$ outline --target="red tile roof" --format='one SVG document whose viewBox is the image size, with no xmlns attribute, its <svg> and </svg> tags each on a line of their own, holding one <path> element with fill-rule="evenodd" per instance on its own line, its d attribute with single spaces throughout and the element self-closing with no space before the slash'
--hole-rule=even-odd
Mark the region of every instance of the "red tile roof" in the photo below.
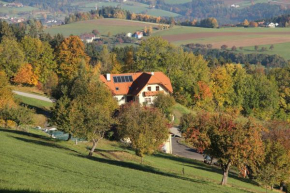
<svg viewBox="0 0 290 193">
<path fill-rule="evenodd" d="M 139 95 L 140 91 L 147 85 L 156 84 L 162 85 L 168 92 L 173 93 L 173 89 L 170 80 L 164 73 L 160 72 L 154 72 L 154 76 L 150 73 L 146 72 L 137 72 L 139 73 L 134 73 L 114 74 L 110 74 L 110 81 L 107 81 L 106 76 L 107 75 L 101 75 L 100 77 L 101 81 L 105 83 L 110 89 L 114 95 Z M 133 79 L 133 82 L 129 82 L 115 83 L 113 79 L 114 76 L 129 76 L 131 75 Z"/>
</svg>

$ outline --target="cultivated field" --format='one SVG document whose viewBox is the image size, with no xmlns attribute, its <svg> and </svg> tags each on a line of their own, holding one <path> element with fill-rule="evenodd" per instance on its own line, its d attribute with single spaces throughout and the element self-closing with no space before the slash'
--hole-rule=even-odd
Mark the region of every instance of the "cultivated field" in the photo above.
<svg viewBox="0 0 290 193">
<path fill-rule="evenodd" d="M 43 132 L 38 130 L 30 129 L 26 132 L 0 129 L 0 161 L 1 165 L 0 170 L 0 192 L 28 192 L 32 193 L 41 192 L 68 192 L 72 193 L 109 192 L 136 192 L 140 193 L 151 192 L 163 192 L 174 193 L 178 192 L 182 193 L 195 192 L 205 193 L 210 192 L 231 193 L 254 192 L 264 192 L 264 190 L 246 179 L 240 179 L 234 171 L 230 172 L 229 182 L 229 186 L 223 186 L 219 185 L 222 176 L 220 168 L 212 167 L 200 162 L 159 153 L 152 156 L 145 156 L 143 165 L 140 164 L 140 158 L 134 155 L 134 151 L 127 149 L 117 142 L 101 141 L 98 145 L 97 150 L 93 158 L 87 158 L 87 149 L 91 144 L 83 141 L 76 146 L 73 142 L 59 141 L 51 138 Z M 182 172 L 183 168 L 185 172 L 183 176 Z"/>
<path fill-rule="evenodd" d="M 97 29 L 101 34 L 102 35 L 107 35 L 109 31 L 112 35 L 114 35 L 120 33 L 127 33 L 131 32 L 132 33 L 139 30 L 143 30 L 145 26 L 149 27 L 150 26 L 156 26 L 159 24 L 150 23 L 135 21 L 128 20 L 114 19 L 96 19 L 98 20 L 93 20 L 83 21 L 65 25 L 52 27 L 52 28 L 45 29 L 45 32 L 49 33 L 53 35 L 59 33 L 61 33 L 66 36 L 73 35 L 79 35 L 83 33 L 87 33 L 93 31 L 91 30 Z"/>
<path fill-rule="evenodd" d="M 228 5 L 233 5 L 231 4 L 239 5 L 241 9 L 242 8 L 247 7 L 253 5 L 251 4 L 264 3 L 268 3 L 273 4 L 282 5 L 286 6 L 290 4 L 290 0 L 223 0 L 224 3 Z"/>
<path fill-rule="evenodd" d="M 286 51 L 290 49 L 290 28 L 277 28 L 273 29 L 267 28 L 229 28 L 213 29 L 190 27 L 183 27 L 177 26 L 172 29 L 164 31 L 156 31 L 153 36 L 160 36 L 176 45 L 184 45 L 190 43 L 212 44 L 214 48 L 219 48 L 223 45 L 227 45 L 230 49 L 232 46 L 241 47 L 248 47 L 248 53 L 252 53 L 254 51 L 250 48 L 256 45 L 268 47 L 273 44 L 275 49 L 262 53 L 277 54 L 283 56 L 287 59 L 290 59 L 290 58 Z"/>
</svg>

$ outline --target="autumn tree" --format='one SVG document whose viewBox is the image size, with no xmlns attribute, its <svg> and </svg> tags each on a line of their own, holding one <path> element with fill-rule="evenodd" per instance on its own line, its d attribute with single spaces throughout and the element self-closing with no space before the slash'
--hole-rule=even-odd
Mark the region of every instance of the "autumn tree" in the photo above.
<svg viewBox="0 0 290 193">
<path fill-rule="evenodd" d="M 222 45 L 221 48 L 223 50 L 225 50 L 229 47 L 226 45 Z"/>
<path fill-rule="evenodd" d="M 16 103 L 14 101 L 13 94 L 11 88 L 9 86 L 9 82 L 7 77 L 4 71 L 0 71 L 0 109 L 5 107 L 6 106 L 10 107 L 12 106 L 16 106 Z"/>
<path fill-rule="evenodd" d="M 220 160 L 221 167 L 223 172 L 222 185 L 227 185 L 228 175 L 231 166 L 241 167 L 245 165 L 256 167 L 261 161 L 263 157 L 263 144 L 261 134 L 262 136 L 262 128 L 250 119 L 246 123 L 239 122 L 229 115 L 222 113 L 208 114 L 210 113 L 200 113 L 195 120 L 194 126 L 188 129 L 185 135 L 186 140 L 198 149 L 211 156 Z"/>
<path fill-rule="evenodd" d="M 13 82 L 19 84 L 21 84 L 35 86 L 38 84 L 38 76 L 35 75 L 30 64 L 25 64 L 20 68 L 13 78 Z"/>
<path fill-rule="evenodd" d="M 18 127 L 24 125 L 28 125 L 33 123 L 33 118 L 32 114 L 33 112 L 32 110 L 22 106 L 16 106 L 12 107 L 6 106 L 5 107 L 0 109 L 0 119 L 4 120 L 5 121 L 5 125 L 7 128 L 9 120 L 10 121 L 12 121 L 17 124 L 15 125 Z"/>
<path fill-rule="evenodd" d="M 158 109 L 152 108 L 141 107 L 139 103 L 129 103 L 125 105 L 120 108 L 120 114 L 118 118 L 119 124 L 119 132 L 122 138 L 129 138 L 132 146 L 135 150 L 136 154 L 141 157 L 141 164 L 145 153 L 146 154 L 150 154 L 157 150 L 166 140 L 168 137 L 167 119 L 163 115 Z"/>
<path fill-rule="evenodd" d="M 63 41 L 58 48 L 56 54 L 57 58 L 58 68 L 57 72 L 62 79 L 65 79 L 72 80 L 75 76 L 83 60 L 86 65 L 89 63 L 89 58 L 86 54 L 85 51 L 85 47 L 83 43 L 79 37 L 77 36 L 70 36 Z"/>
<path fill-rule="evenodd" d="M 249 22 L 246 18 L 243 23 L 244 27 L 248 27 L 249 26 Z"/>
</svg>

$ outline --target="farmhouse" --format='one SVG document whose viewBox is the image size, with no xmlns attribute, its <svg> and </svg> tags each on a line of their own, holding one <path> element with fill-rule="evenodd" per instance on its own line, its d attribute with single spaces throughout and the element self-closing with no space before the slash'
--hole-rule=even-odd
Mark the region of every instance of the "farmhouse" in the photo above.
<svg viewBox="0 0 290 193">
<path fill-rule="evenodd" d="M 90 43 L 97 39 L 99 39 L 99 37 L 97 37 L 93 34 L 84 34 L 80 35 L 80 38 L 81 40 L 87 42 L 85 43 Z"/>
<path fill-rule="evenodd" d="M 134 38 L 138 39 L 142 39 L 143 37 L 143 32 L 138 31 L 134 33 L 133 36 Z"/>
<path fill-rule="evenodd" d="M 117 100 L 119 105 L 125 104 L 127 102 L 133 101 L 137 101 L 141 104 L 152 105 L 156 96 L 160 92 L 167 94 L 173 93 L 172 86 L 170 80 L 164 73 L 160 72 L 153 72 L 149 73 L 145 72 L 139 72 L 137 73 L 115 74 L 100 75 L 101 81 L 105 83 L 109 88 L 112 92 L 114 96 Z"/>
</svg>

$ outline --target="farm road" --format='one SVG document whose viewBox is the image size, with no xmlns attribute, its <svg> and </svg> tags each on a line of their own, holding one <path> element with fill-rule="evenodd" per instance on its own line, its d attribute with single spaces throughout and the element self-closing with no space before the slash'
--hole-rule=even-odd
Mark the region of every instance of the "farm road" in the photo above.
<svg viewBox="0 0 290 193">
<path fill-rule="evenodd" d="M 40 100 L 48 102 L 53 102 L 51 103 L 55 102 L 55 99 L 51 99 L 47 97 L 34 94 L 27 93 L 18 91 L 13 90 L 15 91 L 12 91 L 13 93 L 18 95 L 31 98 Z"/>
<path fill-rule="evenodd" d="M 187 158 L 192 159 L 194 159 L 200 161 L 204 161 L 204 158 L 202 154 L 197 153 L 194 149 L 190 148 L 187 147 L 179 143 L 178 144 L 179 137 L 173 137 L 172 140 L 172 147 L 173 155 L 177 155 L 178 156 Z"/>
</svg>

